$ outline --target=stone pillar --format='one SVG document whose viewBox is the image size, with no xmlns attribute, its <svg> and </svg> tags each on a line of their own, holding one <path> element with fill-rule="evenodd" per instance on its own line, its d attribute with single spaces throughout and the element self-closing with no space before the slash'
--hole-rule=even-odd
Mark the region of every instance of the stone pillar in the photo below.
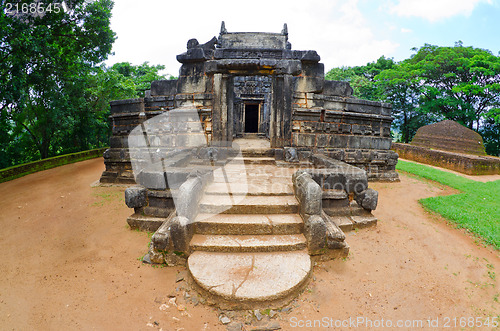
<svg viewBox="0 0 500 331">
<path fill-rule="evenodd" d="M 272 91 L 271 104 L 270 133 L 270 143 L 272 148 L 281 147 L 281 114 L 282 104 L 283 94 L 283 80 L 282 76 L 272 76 Z"/>
<path fill-rule="evenodd" d="M 293 84 L 293 79 L 292 75 L 284 75 L 283 90 L 284 95 L 283 102 L 283 112 L 282 110 L 283 118 L 282 122 L 283 124 L 283 147 L 287 147 L 291 146 L 292 136 L 292 106 Z"/>
<path fill-rule="evenodd" d="M 278 75 L 273 77 L 272 97 L 271 108 L 271 121 L 270 125 L 271 143 L 271 147 L 276 148 L 287 146 L 291 146 L 291 131 L 292 109 L 293 77 L 290 75 Z"/>
<path fill-rule="evenodd" d="M 226 135 L 225 140 L 228 144 L 228 146 L 231 146 L 233 138 L 234 124 L 234 78 L 231 74 L 227 76 L 222 76 L 225 82 L 226 96 L 226 119 L 227 117 L 226 124 Z"/>
<path fill-rule="evenodd" d="M 233 93 L 233 78 L 232 76 L 216 73 L 214 76 L 214 84 L 213 88 L 214 94 L 213 100 L 212 119 L 213 131 L 212 144 L 219 146 L 226 146 L 231 144 L 233 133 Z"/>
</svg>

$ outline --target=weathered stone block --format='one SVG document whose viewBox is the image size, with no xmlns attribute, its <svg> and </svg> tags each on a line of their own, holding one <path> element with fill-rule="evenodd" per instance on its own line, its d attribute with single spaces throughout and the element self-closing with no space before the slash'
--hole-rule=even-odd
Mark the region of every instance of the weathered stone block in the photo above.
<svg viewBox="0 0 500 331">
<path fill-rule="evenodd" d="M 319 147 L 325 147 L 329 146 L 331 137 L 331 135 L 325 134 L 318 134 L 317 137 L 316 142 L 316 146 Z"/>
<path fill-rule="evenodd" d="M 137 177 L 137 183 L 149 189 L 162 190 L 167 188 L 168 187 L 167 182 L 167 180 L 164 173 L 162 172 L 153 172 L 141 171 Z"/>
<path fill-rule="evenodd" d="M 362 138 L 364 138 L 365 137 L 355 136 L 349 136 L 349 140 L 348 145 L 349 148 L 357 149 L 362 148 L 361 145 Z"/>
<path fill-rule="evenodd" d="M 299 201 L 300 207 L 300 211 L 301 215 L 317 215 L 321 213 L 322 205 L 322 190 L 320 186 L 313 180 L 310 174 L 304 171 L 298 170 L 292 178 L 294 186 L 294 191 L 296 196 Z"/>
<path fill-rule="evenodd" d="M 292 133 L 293 145 L 299 147 L 314 147 L 315 145 L 315 139 L 316 135 L 315 134 L 301 133 Z"/>
<path fill-rule="evenodd" d="M 367 210 L 375 210 L 377 206 L 378 200 L 378 192 L 370 188 L 355 194 L 355 199 L 358 204 L 362 207 Z"/>
<path fill-rule="evenodd" d="M 338 96 L 352 96 L 353 92 L 352 88 L 348 82 L 334 81 L 330 81 L 326 80 L 324 84 L 324 88 L 323 92 L 325 95 Z M 327 108 L 330 109 L 335 109 L 333 108 Z"/>
<path fill-rule="evenodd" d="M 151 84 L 151 96 L 176 95 L 177 91 L 177 86 L 178 80 L 162 80 L 158 81 L 153 81 Z"/>
<path fill-rule="evenodd" d="M 144 99 L 142 98 L 137 98 L 135 99 L 131 99 L 112 101 L 110 102 L 111 110 L 111 114 L 134 113 L 139 113 L 144 111 Z"/>
<path fill-rule="evenodd" d="M 170 234 L 173 245 L 174 251 L 181 252 L 188 252 L 189 248 L 189 243 L 192 237 L 190 229 L 191 228 L 189 219 L 185 217 L 179 216 L 172 218 L 170 229 Z"/>
<path fill-rule="evenodd" d="M 327 199 L 323 198 L 322 203 L 323 209 L 339 208 L 346 207 L 349 205 L 349 200 L 348 198 L 342 199 Z"/>
<path fill-rule="evenodd" d="M 287 38 L 285 35 L 273 33 L 260 33 L 256 34 L 246 33 L 228 33 L 220 35 L 218 42 L 221 48 L 236 49 L 285 49 L 286 47 Z"/>
<path fill-rule="evenodd" d="M 184 217 L 189 220 L 193 221 L 198 212 L 198 207 L 200 198 L 203 193 L 203 186 L 201 178 L 197 176 L 187 179 L 179 188 L 175 202 L 176 209 L 178 217 Z"/>
<path fill-rule="evenodd" d="M 171 249 L 171 242 L 170 229 L 172 216 L 163 223 L 153 235 L 151 239 L 151 247 L 158 251 L 165 251 Z"/>
<path fill-rule="evenodd" d="M 285 154 L 283 149 L 274 149 L 274 156 L 277 161 L 283 161 L 285 158 Z"/>
<path fill-rule="evenodd" d="M 351 126 L 352 125 L 348 124 L 341 123 L 339 126 L 339 132 L 342 133 L 347 133 L 347 134 L 351 133 Z"/>
<path fill-rule="evenodd" d="M 342 190 L 347 192 L 346 187 L 346 177 L 343 173 L 339 173 L 335 170 L 331 169 L 331 173 L 326 173 L 323 177 L 323 186 L 322 184 L 323 189 L 328 190 Z"/>
<path fill-rule="evenodd" d="M 192 48 L 187 50 L 187 52 L 177 55 L 176 58 L 179 62 L 184 63 L 188 63 L 205 61 L 210 59 L 213 53 L 213 52 L 209 50 L 205 50 L 201 48 Z"/>
<path fill-rule="evenodd" d="M 180 77 L 178 84 L 178 93 L 204 93 L 212 90 L 212 81 L 206 76 L 188 76 L 184 77 Z"/>
<path fill-rule="evenodd" d="M 319 92 L 323 90 L 324 80 L 323 78 L 305 77 L 294 77 L 293 81 L 294 83 L 294 91 L 301 92 Z"/>
<path fill-rule="evenodd" d="M 322 254 L 327 245 L 326 240 L 327 242 L 327 228 L 325 223 L 323 219 L 320 215 L 306 215 L 304 221 L 305 225 L 304 228 L 304 236 L 306 237 L 308 248 L 309 254 L 312 255 Z"/>
<path fill-rule="evenodd" d="M 284 157 L 286 162 L 299 162 L 299 160 L 296 148 L 290 147 L 285 147 L 284 150 Z"/>
<path fill-rule="evenodd" d="M 327 237 L 327 247 L 330 249 L 340 249 L 346 246 L 345 239 L 345 235 L 341 229 L 332 221 L 331 221 L 329 216 L 323 213 L 323 219 L 325 223 L 326 227 Z"/>
<path fill-rule="evenodd" d="M 364 228 L 372 226 L 375 226 L 377 223 L 377 218 L 370 214 L 368 215 L 361 215 L 351 216 L 351 220 L 353 221 L 353 228 Z"/>
<path fill-rule="evenodd" d="M 391 116 L 392 112 L 392 105 L 387 103 L 381 103 L 382 106 L 380 110 L 381 115 L 390 116 Z"/>
<path fill-rule="evenodd" d="M 203 76 L 205 73 L 205 62 L 199 62 L 195 63 L 191 63 L 182 65 L 179 72 L 179 76 Z"/>
<path fill-rule="evenodd" d="M 316 63 L 306 62 L 302 64 L 302 69 L 301 76 L 315 78 L 321 78 L 324 82 L 324 64 L 322 63 Z"/>
<path fill-rule="evenodd" d="M 348 147 L 348 143 L 349 137 L 346 135 L 339 135 L 337 134 L 332 137 L 334 138 L 330 140 L 330 145 L 331 147 L 340 148 L 346 148 Z"/>
<path fill-rule="evenodd" d="M 379 102 L 365 100 L 359 99 L 350 99 L 347 103 L 347 111 L 358 113 L 380 115 L 381 111 L 381 103 Z"/>
<path fill-rule="evenodd" d="M 139 208 L 147 205 L 147 190 L 145 187 L 141 186 L 132 186 L 134 187 L 130 187 L 125 190 L 125 201 L 126 205 L 130 208 Z"/>
<path fill-rule="evenodd" d="M 354 193 L 357 194 L 367 189 L 368 185 L 368 180 L 366 174 L 362 169 L 363 173 L 364 174 L 356 173 L 352 173 L 346 176 L 346 192 L 350 193 Z"/>
<path fill-rule="evenodd" d="M 299 51 L 302 53 L 300 59 L 301 61 L 308 62 L 318 62 L 320 61 L 320 57 L 316 51 L 312 50 L 308 50 L 306 51 Z"/>
</svg>

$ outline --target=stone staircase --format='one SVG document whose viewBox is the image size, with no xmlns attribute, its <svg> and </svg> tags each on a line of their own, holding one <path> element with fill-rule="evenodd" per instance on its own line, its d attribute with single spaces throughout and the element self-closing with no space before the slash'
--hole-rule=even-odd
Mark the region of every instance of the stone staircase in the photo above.
<svg viewBox="0 0 500 331">
<path fill-rule="evenodd" d="M 291 178 L 294 169 L 278 168 L 274 165 L 274 159 L 265 156 L 265 152 L 260 153 L 252 151 L 243 156 L 245 174 L 240 167 L 226 167 L 226 174 L 215 174 L 213 183 L 209 184 L 200 202 L 199 212 L 194 223 L 194 234 L 189 245 L 190 255 L 188 259 L 188 267 L 195 286 L 209 299 L 222 308 L 231 309 L 247 309 L 259 307 L 279 307 L 292 300 L 307 283 L 311 270 L 311 260 L 307 250 L 307 243 L 303 233 L 304 224 L 298 212 L 298 203 L 293 193 Z M 230 194 L 226 194 L 228 186 L 227 180 L 231 181 Z"/>
<path fill-rule="evenodd" d="M 190 156 L 189 167 L 169 170 L 168 174 L 184 181 L 177 187 L 164 184 L 165 172 L 142 171 L 140 185 L 126 189 L 125 194 L 126 205 L 134 209 L 134 214 L 127 221 L 132 228 L 149 229 L 155 226 L 148 253 L 143 259 L 148 263 L 175 265 L 187 265 L 193 286 L 210 302 L 223 309 L 277 308 L 286 305 L 305 287 L 311 273 L 311 261 L 324 261 L 347 256 L 349 251 L 343 231 L 375 225 L 377 220 L 370 212 L 376 207 L 378 195 L 376 191 L 369 189 L 365 171 L 317 153 L 299 162 L 274 161 L 274 152 L 265 139 L 241 139 L 238 154 L 232 154 L 225 150 L 198 150 L 196 157 Z M 177 193 L 178 201 L 174 204 L 173 192 Z M 210 152 L 220 158 L 205 157 Z"/>
</svg>

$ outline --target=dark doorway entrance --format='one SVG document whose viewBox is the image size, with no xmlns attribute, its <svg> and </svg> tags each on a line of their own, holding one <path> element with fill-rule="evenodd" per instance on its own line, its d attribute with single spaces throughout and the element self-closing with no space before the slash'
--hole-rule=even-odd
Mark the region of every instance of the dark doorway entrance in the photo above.
<svg viewBox="0 0 500 331">
<path fill-rule="evenodd" d="M 258 133 L 259 121 L 259 104 L 245 104 L 245 132 L 248 133 Z"/>
</svg>

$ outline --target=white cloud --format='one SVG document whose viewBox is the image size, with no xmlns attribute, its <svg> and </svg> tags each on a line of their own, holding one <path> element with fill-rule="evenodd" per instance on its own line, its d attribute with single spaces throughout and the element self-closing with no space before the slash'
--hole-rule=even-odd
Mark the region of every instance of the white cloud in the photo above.
<svg viewBox="0 0 500 331">
<path fill-rule="evenodd" d="M 293 0 L 283 1 L 256 0 L 243 4 L 232 0 L 212 1 L 195 1 L 189 2 L 153 0 L 139 2 L 132 0 L 116 0 L 112 20 L 112 28 L 117 34 L 118 38 L 113 48 L 116 55 L 107 60 L 108 64 L 124 61 L 128 61 L 137 64 L 147 61 L 153 64 L 164 64 L 170 74 L 176 75 L 180 65 L 174 57 L 186 50 L 186 41 L 196 37 L 201 44 L 219 34 L 220 24 L 223 19 L 229 32 L 248 31 L 280 32 L 285 21 L 288 25 L 289 37 L 293 49 L 303 50 L 312 49 L 318 52 L 327 71 L 335 66 L 350 65 L 362 65 L 383 55 L 390 56 L 399 45 L 374 34 L 369 24 L 358 9 L 358 0 Z"/>
<path fill-rule="evenodd" d="M 399 0 L 397 5 L 391 8 L 390 12 L 405 17 L 420 17 L 432 22 L 448 18 L 459 15 L 469 16 L 477 5 L 482 2 L 491 4 L 493 0 Z"/>
<path fill-rule="evenodd" d="M 414 31 L 411 29 L 406 28 L 402 28 L 400 29 L 401 33 L 410 33 Z"/>
</svg>

